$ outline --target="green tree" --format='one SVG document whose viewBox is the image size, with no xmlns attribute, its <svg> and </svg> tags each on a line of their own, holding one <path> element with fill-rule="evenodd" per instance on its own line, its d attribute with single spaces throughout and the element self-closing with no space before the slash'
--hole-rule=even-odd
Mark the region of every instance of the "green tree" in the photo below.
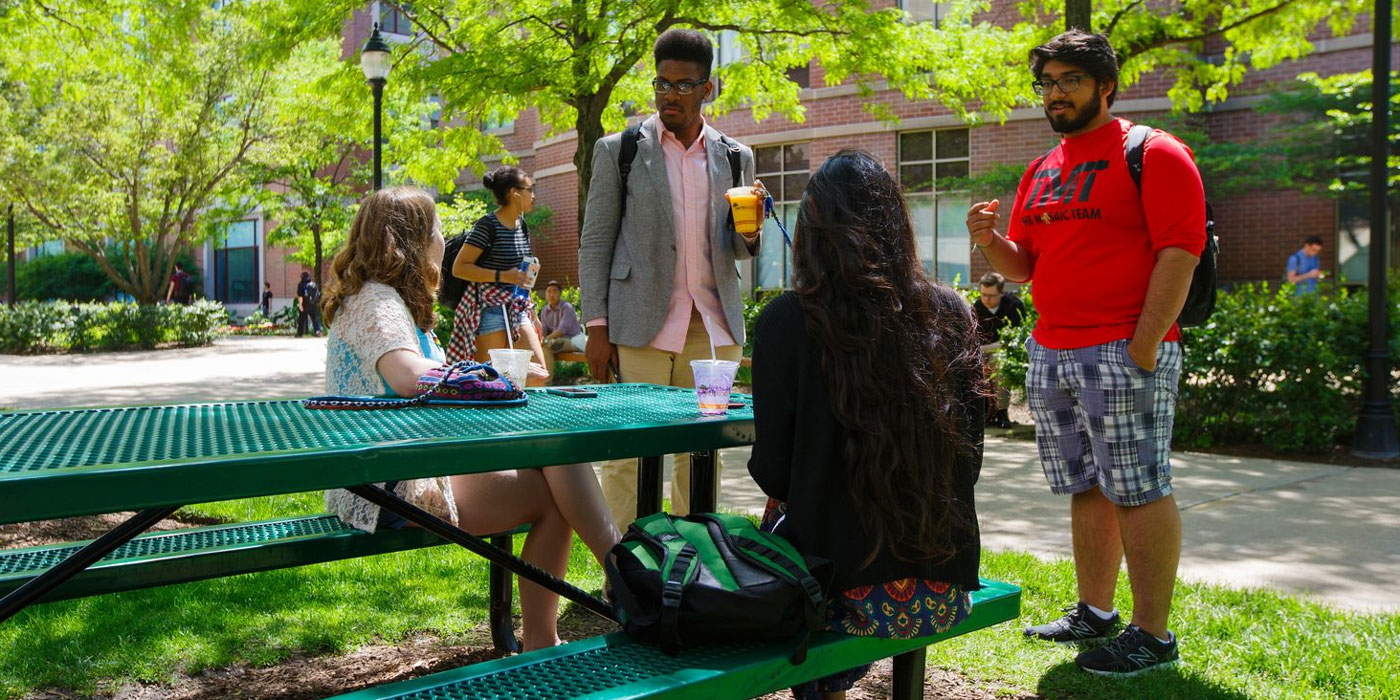
<svg viewBox="0 0 1400 700">
<path fill-rule="evenodd" d="M 256 189 L 253 196 L 263 204 L 265 216 L 278 222 L 267 235 L 269 243 L 293 249 L 288 259 L 311 268 L 318 285 L 323 285 L 323 259 L 343 246 L 352 217 L 356 191 L 368 186 L 368 170 L 360 155 L 372 147 L 370 101 L 351 97 L 367 92 L 357 67 L 341 62 L 339 41 L 322 38 L 296 46 L 278 68 L 274 79 L 281 87 L 267 105 L 277 137 L 261 153 L 248 184 Z"/>
<path fill-rule="evenodd" d="M 392 89 L 441 98 L 444 128 L 417 133 L 393 151 L 407 176 L 448 189 L 463 168 L 481 169 L 481 156 L 504 151 L 499 140 L 479 127 L 509 120 L 534 107 L 551 133 L 575 132 L 580 221 L 587 195 L 595 139 L 622 127 L 627 109 L 651 104 L 647 65 L 654 37 L 672 26 L 733 33 L 745 57 L 715 71 L 723 89 L 710 108 L 713 113 L 748 107 L 758 121 L 776 113 L 796 123 L 804 120 L 799 87 L 788 71 L 815 61 L 823 67 L 827 85 L 851 84 L 867 98 L 886 85 L 911 100 L 938 100 L 968 123 L 1005 118 L 1013 107 L 1033 104 L 1025 73 L 1026 51 L 1059 31 L 1065 15 L 1076 15 L 1073 24 L 1109 33 L 1122 53 L 1124 87 L 1157 70 L 1171 71 L 1177 79 L 1169 94 L 1178 107 L 1192 111 L 1225 98 L 1248 70 L 1266 68 L 1311 52 L 1308 36 L 1322 23 L 1339 35 L 1349 30 L 1357 13 L 1369 7 L 1367 0 L 1206 0 L 1150 9 L 1140 0 L 1029 0 L 1013 3 L 961 0 L 940 23 L 911 23 L 899 8 L 873 9 L 869 0 L 658 0 L 646 3 L 617 0 L 423 0 L 402 6 L 419 35 L 397 55 Z M 364 5 L 356 0 L 292 0 L 287 12 L 274 18 L 284 36 L 328 36 L 339 31 L 348 15 Z M 865 109 L 878 118 L 894 121 L 887 103 L 871 98 Z M 1001 9 L 1014 7 L 1013 21 Z"/>
<path fill-rule="evenodd" d="M 245 14 L 254 8 L 236 2 L 221 10 L 202 0 L 57 0 L 48 3 L 18 2 L 0 16 L 0 31 L 8 40 L 4 121 L 0 121 L 0 199 L 14 200 L 43 231 L 42 237 L 62 239 L 68 248 L 91 256 L 119 289 L 147 304 L 160 298 L 178 252 L 199 242 L 203 212 L 239 182 L 247 159 L 270 135 L 265 111 L 270 71 L 251 49 L 257 41 Z"/>
</svg>

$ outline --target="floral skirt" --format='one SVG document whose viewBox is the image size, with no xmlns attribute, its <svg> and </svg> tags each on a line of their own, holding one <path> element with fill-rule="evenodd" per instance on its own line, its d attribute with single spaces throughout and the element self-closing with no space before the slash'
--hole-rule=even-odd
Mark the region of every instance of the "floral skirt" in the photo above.
<svg viewBox="0 0 1400 700">
<path fill-rule="evenodd" d="M 827 630 L 854 636 L 908 639 L 947 632 L 970 614 L 972 606 L 970 595 L 960 587 L 949 583 L 910 577 L 878 584 L 857 587 L 835 594 L 827 609 Z M 792 694 L 798 700 L 816 700 L 822 692 L 847 691 L 869 672 L 868 664 L 793 687 Z M 770 498 L 761 525 L 762 530 L 771 532 L 786 511 L 786 504 Z"/>
</svg>

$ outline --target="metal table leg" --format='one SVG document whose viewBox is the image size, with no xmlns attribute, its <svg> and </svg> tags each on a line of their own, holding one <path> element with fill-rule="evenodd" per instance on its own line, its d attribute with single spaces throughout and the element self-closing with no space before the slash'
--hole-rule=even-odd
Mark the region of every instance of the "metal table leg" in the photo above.
<svg viewBox="0 0 1400 700">
<path fill-rule="evenodd" d="M 715 512 L 717 507 L 716 458 L 716 452 L 712 451 L 691 452 L 691 513 L 710 513 Z"/>
<path fill-rule="evenodd" d="M 175 512 L 180 505 L 141 511 L 43 573 L 23 585 L 0 600 L 0 623 L 11 617 L 27 606 L 39 600 L 48 593 L 140 534 Z"/>
<path fill-rule="evenodd" d="M 661 512 L 663 499 L 662 468 L 662 456 L 646 456 L 638 459 L 638 478 L 637 517 L 641 518 L 655 513 Z"/>
<path fill-rule="evenodd" d="M 926 662 L 926 647 L 920 648 L 895 656 L 893 660 L 892 687 L 891 700 L 920 700 L 923 696 L 923 691 Z"/>
<path fill-rule="evenodd" d="M 512 616 L 512 577 L 510 571 L 492 561 L 489 567 L 489 622 L 493 643 L 497 651 L 503 654 L 509 654 L 518 651 Z M 490 544 L 504 552 L 513 552 L 513 537 L 509 535 L 498 535 L 490 538 Z"/>
<path fill-rule="evenodd" d="M 372 485 L 361 485 L 347 488 L 353 493 L 381 507 L 389 510 L 449 541 L 457 544 L 502 567 L 576 603 L 588 610 L 614 622 L 618 621 L 611 606 L 586 592 L 519 558 L 508 552 L 500 550 L 478 537 L 474 536 L 383 489 Z"/>
</svg>

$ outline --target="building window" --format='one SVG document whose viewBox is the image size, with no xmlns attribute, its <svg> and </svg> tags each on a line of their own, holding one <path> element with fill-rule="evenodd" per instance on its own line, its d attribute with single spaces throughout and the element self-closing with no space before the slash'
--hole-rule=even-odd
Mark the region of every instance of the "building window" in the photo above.
<svg viewBox="0 0 1400 700">
<path fill-rule="evenodd" d="M 258 302 L 258 260 L 259 256 L 258 239 L 258 219 L 233 222 L 226 225 L 222 234 L 215 242 L 213 274 L 211 294 L 213 298 L 226 304 Z"/>
<path fill-rule="evenodd" d="M 48 240 L 37 246 L 30 247 L 29 259 L 35 259 L 45 257 L 60 255 L 64 253 L 66 249 L 62 240 Z"/>
<path fill-rule="evenodd" d="M 1369 279 L 1369 246 L 1371 234 L 1369 203 L 1364 194 L 1351 193 L 1338 201 L 1338 216 L 1336 253 L 1338 262 L 1338 272 L 1341 279 L 1347 284 L 1366 284 Z"/>
<path fill-rule="evenodd" d="M 956 280 L 963 284 L 970 283 L 970 257 L 965 220 L 970 201 L 968 193 L 949 186 L 948 178 L 966 178 L 969 173 L 969 129 L 961 128 L 944 130 L 903 133 L 899 137 L 899 179 L 905 191 L 914 227 L 918 252 L 927 272 L 950 285 Z"/>
<path fill-rule="evenodd" d="M 936 27 L 947 17 L 951 10 L 952 2 L 937 2 L 933 0 L 899 0 L 899 7 L 907 12 L 911 20 L 917 22 L 933 22 Z"/>
<path fill-rule="evenodd" d="M 763 183 L 774 200 L 775 211 L 789 231 L 793 231 L 799 203 L 810 176 L 809 143 L 754 148 L 756 175 Z M 763 244 L 755 264 L 753 291 L 783 289 L 790 286 L 791 270 L 791 250 L 783 240 L 781 231 L 771 219 L 764 219 Z"/>
<path fill-rule="evenodd" d="M 380 2 L 379 7 L 379 25 L 382 32 L 386 33 L 412 36 L 415 32 L 407 15 L 404 10 L 388 2 Z"/>
</svg>

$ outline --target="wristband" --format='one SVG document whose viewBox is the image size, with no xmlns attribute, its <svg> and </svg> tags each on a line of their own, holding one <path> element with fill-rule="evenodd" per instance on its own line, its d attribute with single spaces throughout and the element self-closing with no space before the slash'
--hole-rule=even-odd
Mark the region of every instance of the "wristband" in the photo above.
<svg viewBox="0 0 1400 700">
<path fill-rule="evenodd" d="M 501 282 L 500 275 L 501 270 L 496 270 L 494 273 L 496 283 L 500 283 Z"/>
</svg>

